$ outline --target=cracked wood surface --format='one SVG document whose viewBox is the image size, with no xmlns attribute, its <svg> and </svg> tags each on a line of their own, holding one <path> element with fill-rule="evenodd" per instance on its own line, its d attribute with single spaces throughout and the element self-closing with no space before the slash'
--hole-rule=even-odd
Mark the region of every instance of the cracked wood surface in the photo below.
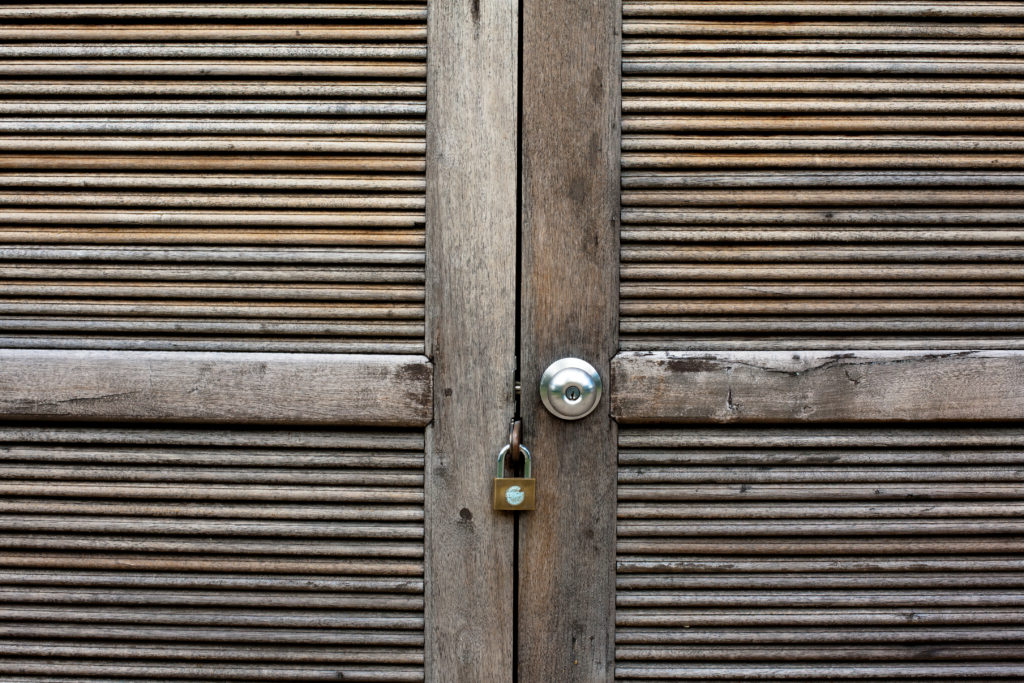
<svg viewBox="0 0 1024 683">
<path fill-rule="evenodd" d="M 6 419 L 127 420 L 131 421 L 260 424 L 389 426 L 419 427 L 428 423 L 432 414 L 432 367 L 425 356 L 395 355 L 110 351 L 2 350 L 0 354 L 0 411 Z"/>
<path fill-rule="evenodd" d="M 627 352 L 613 358 L 611 374 L 612 414 L 621 423 L 715 423 L 924 421 L 1003 421 L 1024 419 L 1024 351 L 927 351 L 897 351 L 708 352 Z"/>
</svg>

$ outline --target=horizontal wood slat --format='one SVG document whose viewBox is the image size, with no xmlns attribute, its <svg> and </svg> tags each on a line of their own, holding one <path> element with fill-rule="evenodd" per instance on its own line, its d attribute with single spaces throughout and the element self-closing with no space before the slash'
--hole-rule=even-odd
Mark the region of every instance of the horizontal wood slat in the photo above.
<svg viewBox="0 0 1024 683">
<path fill-rule="evenodd" d="M 611 374 L 611 413 L 621 423 L 861 422 L 878 421 L 1000 421 L 1024 419 L 1024 353 L 1011 351 L 925 351 L 679 352 L 625 352 L 613 358 Z"/>
<path fill-rule="evenodd" d="M 0 414 L 5 419 L 42 419 L 263 424 L 390 426 L 425 426 L 432 417 L 432 366 L 424 356 L 352 354 L 303 354 L 56 350 L 7 350 L 0 350 Z"/>
<path fill-rule="evenodd" d="M 1019 2 L 684 2 L 639 0 L 623 4 L 622 230 L 620 343 L 623 350 L 1024 348 L 1024 318 L 1011 289 L 978 291 L 969 286 L 989 277 L 1011 287 L 1024 282 L 1017 174 L 1023 167 L 1020 106 L 1023 67 Z M 866 287 L 875 279 L 888 280 L 879 288 Z"/>
<path fill-rule="evenodd" d="M 0 456 L 7 471 L 0 512 L 0 677 L 4 680 L 102 680 L 286 680 L 423 681 L 423 433 L 419 431 L 128 428 L 23 424 L 0 427 Z M 98 482 L 143 482 L 173 491 L 171 501 L 158 500 L 146 487 L 111 486 L 86 488 Z M 39 497 L 14 490 L 18 482 L 38 484 Z M 272 502 L 274 490 L 292 490 L 286 502 Z M 188 469 L 151 466 L 157 462 L 188 464 Z M 187 501 L 198 490 L 206 500 Z M 248 484 L 263 480 L 262 491 Z"/>
<path fill-rule="evenodd" d="M 44 4 L 0 7 L 0 347 L 409 354 L 424 353 L 424 279 L 426 54 L 426 1 L 380 2 L 357 0 L 347 3 L 258 3 Z M 319 250 L 319 273 L 293 268 L 312 246 Z M 365 268 L 350 269 L 354 249 Z"/>
<path fill-rule="evenodd" d="M 805 18 L 858 19 L 862 18 L 892 20 L 910 18 L 919 21 L 923 18 L 932 19 L 987 20 L 1024 18 L 1024 9 L 1014 0 L 986 0 L 982 2 L 959 2 L 954 5 L 926 0 L 879 1 L 875 0 L 847 2 L 836 1 L 818 2 L 811 0 L 769 1 L 755 0 L 731 0 L 711 2 L 680 2 L 673 0 L 626 0 L 623 4 L 623 15 L 627 18 L 653 16 L 676 16 L 720 19 L 771 18 L 783 21 Z"/>
<path fill-rule="evenodd" d="M 619 435 L 617 582 L 617 680 L 928 680 L 1019 680 L 1024 673 L 1021 589 L 1024 549 L 1016 522 L 1024 496 L 1020 473 L 1024 460 L 1024 432 L 1021 428 L 733 427 L 691 428 L 621 427 Z M 997 500 L 980 495 L 977 483 L 998 486 L 1003 479 L 991 462 L 1003 462 L 1013 482 Z M 760 496 L 767 480 L 781 483 L 789 492 L 770 503 Z M 918 482 L 917 492 L 891 495 L 896 482 Z M 854 492 L 845 484 L 853 480 L 865 482 Z M 958 483 L 935 484 L 936 478 Z"/>
</svg>

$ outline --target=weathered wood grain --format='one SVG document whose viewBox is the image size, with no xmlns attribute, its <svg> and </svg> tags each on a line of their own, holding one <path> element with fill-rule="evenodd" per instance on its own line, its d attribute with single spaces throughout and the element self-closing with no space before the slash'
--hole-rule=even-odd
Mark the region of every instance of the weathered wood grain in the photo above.
<svg viewBox="0 0 1024 683">
<path fill-rule="evenodd" d="M 885 667 L 904 667 L 903 676 L 938 675 L 939 667 L 956 664 L 955 680 L 984 680 L 992 662 L 1020 664 L 1019 634 L 1013 620 L 1022 602 L 1019 510 L 1022 504 L 1019 468 L 1024 430 L 1014 425 L 826 426 L 732 427 L 622 428 L 620 446 L 617 672 L 644 669 L 644 675 L 682 678 L 710 666 L 721 667 L 721 678 L 751 681 L 764 675 L 821 678 L 812 667 L 835 667 L 836 675 L 859 680 L 880 674 Z M 755 661 L 774 669 L 745 668 Z"/>
<path fill-rule="evenodd" d="M 101 675 L 152 678 L 170 674 L 218 681 L 236 674 L 266 680 L 311 680 L 342 675 L 352 680 L 422 680 L 423 617 L 422 429 L 318 429 L 175 428 L 17 423 L 0 428 L 0 449 L 9 459 L 2 483 L 15 487 L 0 494 L 0 526 L 6 526 L 0 546 L 0 610 L 5 616 L 0 677 L 6 682 L 25 670 L 50 679 L 79 680 L 103 657 Z M 38 499 L 18 494 L 19 482 L 42 494 Z M 71 496 L 62 495 L 82 482 L 86 485 Z"/>
<path fill-rule="evenodd" d="M 627 352 L 612 359 L 612 413 L 621 423 L 712 423 L 922 421 L 1003 421 L 1024 419 L 1024 353 L 1017 351 L 870 351 L 724 352 Z"/>
<path fill-rule="evenodd" d="M 534 472 L 537 478 L 537 510 L 520 517 L 519 679 L 525 681 L 610 681 L 614 655 L 615 424 L 609 419 L 607 398 L 603 398 L 596 411 L 578 422 L 566 422 L 550 415 L 540 403 L 537 386 L 544 367 L 563 356 L 577 356 L 593 364 L 605 379 L 617 344 L 618 284 L 620 2 L 576 3 L 527 0 L 523 3 L 522 238 L 522 411 L 527 445 L 534 447 Z"/>
<path fill-rule="evenodd" d="M 424 356 L 377 355 L 51 350 L 7 350 L 0 350 L 0 412 L 4 419 L 53 419 L 244 424 L 424 426 L 432 416 L 431 365 Z"/>
<path fill-rule="evenodd" d="M 127 644 L 119 643 L 111 644 L 100 641 L 88 644 L 53 640 L 6 640 L 0 647 L 0 657 L 35 656 L 58 658 L 73 658 L 81 661 L 96 658 L 120 660 L 184 659 L 193 661 L 234 660 L 254 664 L 258 662 L 389 664 L 422 664 L 422 652 L 416 649 L 400 648 L 334 648 L 291 646 L 261 646 L 257 648 L 246 645 L 199 646 L 131 643 Z M 270 668 L 259 673 L 281 673 L 278 669 Z"/>
<path fill-rule="evenodd" d="M 434 360 L 434 420 L 428 431 L 426 469 L 426 646 L 426 680 L 511 682 L 513 678 L 513 516 L 492 511 L 491 486 L 497 452 L 508 437 L 508 420 L 513 416 L 516 324 L 516 128 L 518 3 L 513 0 L 488 1 L 430 0 L 427 141 L 427 353 Z"/>
<path fill-rule="evenodd" d="M 9 24 L 0 29 L 9 39 L 0 49 L 0 93 L 0 166 L 11 170 L 0 198 L 0 240 L 8 245 L 109 245 L 129 271 L 138 245 L 210 245 L 213 260 L 245 261 L 240 252 L 278 245 L 282 263 L 299 263 L 302 245 L 364 245 L 379 256 L 415 247 L 420 282 L 423 262 L 427 25 L 426 0 L 338 6 L 320 3 L 215 7 L 192 3 L 61 5 L 16 9 L 0 7 Z M 231 329 L 227 301 L 303 301 L 302 287 L 266 291 L 264 276 L 274 280 L 274 268 L 257 260 L 231 278 L 250 292 L 219 290 L 213 302 L 200 291 L 132 286 L 96 295 L 120 310 L 119 331 L 97 329 L 95 315 L 67 305 L 88 295 L 76 285 L 83 277 L 58 272 L 62 265 L 88 266 L 86 252 L 52 254 L 53 283 L 7 282 L 0 301 L 15 304 L 0 324 L 0 347 L 122 350 L 353 353 L 424 353 L 422 312 L 414 314 L 419 324 L 405 338 L 364 330 L 333 328 L 306 335 L 278 327 L 294 321 L 288 308 L 276 310 L 274 324 Z M 387 323 L 391 314 L 341 309 L 319 311 L 323 323 Z M 155 330 L 131 301 L 160 316 L 165 329 Z M 377 274 L 351 282 L 390 281 L 391 268 L 376 267 Z M 23 295 L 43 305 L 27 315 L 14 299 Z M 210 263 L 197 253 L 181 265 L 199 270 Z M 178 284 L 189 286 L 194 280 L 186 271 Z M 384 294 L 383 303 L 402 303 Z M 200 307 L 176 309 L 183 302 Z"/>
<path fill-rule="evenodd" d="M 624 3 L 623 82 L 623 282 L 620 332 L 623 350 L 1020 349 L 1018 296 L 925 294 L 917 287 L 939 279 L 949 257 L 964 261 L 944 285 L 955 286 L 1001 274 L 1018 283 L 1024 271 L 1011 246 L 1019 241 L 1013 173 L 1023 166 L 1021 120 L 1013 94 L 1022 82 L 1011 75 L 1021 68 L 1017 3 L 847 2 L 691 2 L 628 0 Z M 721 274 L 694 267 L 679 245 L 706 245 L 705 259 L 721 261 L 737 288 L 698 291 L 702 275 L 718 280 Z M 792 289 L 767 292 L 747 265 L 754 261 L 732 249 L 738 242 L 757 246 L 767 279 L 790 282 Z M 859 280 L 891 267 L 905 268 L 902 285 L 861 297 Z M 828 251 L 830 290 L 806 281 L 804 268 Z M 638 250 L 665 264 L 665 268 L 636 268 Z M 721 338 L 708 337 L 707 315 L 716 315 Z M 985 256 L 972 250 L 984 243 L 1001 246 Z M 800 245 L 787 257 L 773 250 L 785 244 Z M 658 279 L 673 287 L 652 287 L 647 278 Z M 850 253 L 862 267 L 847 269 Z"/>
<path fill-rule="evenodd" d="M 292 645 L 328 645 L 337 651 L 339 646 L 398 646 L 411 647 L 422 646 L 423 634 L 415 631 L 382 631 L 321 628 L 294 630 L 252 628 L 210 627 L 195 626 L 183 629 L 175 626 L 107 625 L 16 622 L 0 624 L 0 634 L 6 636 L 93 639 L 98 642 L 120 639 L 132 641 L 140 640 L 180 642 L 195 638 L 205 643 L 246 643 L 250 652 L 255 648 L 250 644 L 259 644 L 262 650 L 269 643 Z"/>
<path fill-rule="evenodd" d="M 682 2 L 659 0 L 625 0 L 622 13 L 627 17 L 691 17 L 740 20 L 756 20 L 771 17 L 777 21 L 818 19 L 823 18 L 905 20 L 949 20 L 972 21 L 983 19 L 999 19 L 1008 20 L 1024 16 L 1024 9 L 1019 3 L 1002 0 L 975 2 L 960 2 L 952 4 L 927 0 L 905 0 L 901 2 L 802 2 L 763 0 L 733 0 L 726 2 Z"/>
<path fill-rule="evenodd" d="M 95 4 L 58 3 L 46 5 L 11 5 L 0 9 L 0 20 L 31 22 L 46 26 L 51 22 L 64 23 L 105 21 L 132 24 L 140 21 L 171 22 L 175 20 L 189 26 L 226 21 L 238 22 L 253 21 L 269 24 L 288 21 L 309 22 L 315 26 L 321 23 L 372 21 L 383 23 L 399 21 L 422 21 L 427 15 L 422 2 L 409 2 L 397 7 L 386 1 L 378 3 L 367 3 L 360 6 L 312 3 L 307 4 L 285 3 L 229 5 L 182 5 L 178 3 L 161 5 L 137 3 Z"/>
<path fill-rule="evenodd" d="M 989 452 L 993 449 L 1019 451 L 1024 444 L 1024 432 L 1018 427 L 958 426 L 930 426 L 926 429 L 891 426 L 867 426 L 836 428 L 821 430 L 798 425 L 776 427 L 762 427 L 743 431 L 723 430 L 717 427 L 651 429 L 639 427 L 619 429 L 619 445 L 626 449 L 673 449 L 683 447 L 696 447 L 710 449 L 721 455 L 731 452 L 723 449 L 788 449 L 780 452 L 790 452 L 794 449 L 818 449 L 832 454 L 847 453 L 852 449 L 877 449 L 893 455 L 911 449 L 927 448 L 939 450 L 969 448 L 982 448 Z"/>
</svg>

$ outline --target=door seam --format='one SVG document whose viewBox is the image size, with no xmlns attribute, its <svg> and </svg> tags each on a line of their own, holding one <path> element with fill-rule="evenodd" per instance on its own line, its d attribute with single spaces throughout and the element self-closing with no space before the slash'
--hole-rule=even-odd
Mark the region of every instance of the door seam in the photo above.
<svg viewBox="0 0 1024 683">
<path fill-rule="evenodd" d="M 522 297 L 523 268 L 522 264 L 523 226 L 523 70 L 524 45 L 523 32 L 524 0 L 517 0 L 517 29 L 516 125 L 515 222 L 516 226 L 514 300 L 515 322 L 515 371 L 513 381 L 513 394 L 514 418 L 518 420 L 521 416 L 521 397 L 524 386 L 520 369 L 523 355 L 522 322 Z M 520 559 L 520 524 L 519 513 L 515 513 L 513 522 L 512 613 L 512 670 L 511 675 L 513 683 L 519 683 Z"/>
</svg>

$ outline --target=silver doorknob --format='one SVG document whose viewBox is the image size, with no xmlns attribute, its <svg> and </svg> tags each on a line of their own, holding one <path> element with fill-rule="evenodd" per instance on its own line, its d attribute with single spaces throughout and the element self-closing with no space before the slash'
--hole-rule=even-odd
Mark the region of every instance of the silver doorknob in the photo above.
<svg viewBox="0 0 1024 683">
<path fill-rule="evenodd" d="M 543 404 L 556 417 L 567 420 L 577 420 L 589 415 L 596 407 L 602 394 L 602 381 L 596 369 L 586 361 L 576 358 L 563 358 L 553 363 L 544 371 L 540 383 L 540 393 Z"/>
</svg>

